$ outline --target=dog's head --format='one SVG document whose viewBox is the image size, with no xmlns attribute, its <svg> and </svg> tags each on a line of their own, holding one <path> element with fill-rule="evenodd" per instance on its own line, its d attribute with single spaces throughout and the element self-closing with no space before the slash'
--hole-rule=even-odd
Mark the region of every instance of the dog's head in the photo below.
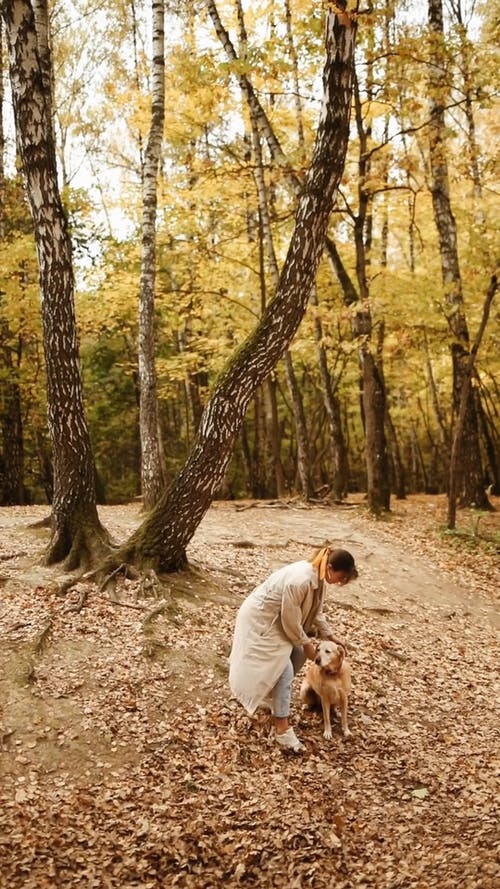
<svg viewBox="0 0 500 889">
<path fill-rule="evenodd" d="M 320 642 L 317 649 L 317 654 L 314 662 L 321 668 L 333 673 L 339 672 L 346 654 L 344 646 L 331 641 L 326 640 Z"/>
</svg>

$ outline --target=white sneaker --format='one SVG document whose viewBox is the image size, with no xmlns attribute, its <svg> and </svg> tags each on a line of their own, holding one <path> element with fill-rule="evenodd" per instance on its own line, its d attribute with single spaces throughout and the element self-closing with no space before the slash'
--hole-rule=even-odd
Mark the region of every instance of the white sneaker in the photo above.
<svg viewBox="0 0 500 889">
<path fill-rule="evenodd" d="M 290 727 L 286 732 L 276 735 L 276 741 L 282 748 L 290 750 L 297 753 L 303 751 L 306 747 L 299 740 L 295 734 L 294 730 Z"/>
</svg>

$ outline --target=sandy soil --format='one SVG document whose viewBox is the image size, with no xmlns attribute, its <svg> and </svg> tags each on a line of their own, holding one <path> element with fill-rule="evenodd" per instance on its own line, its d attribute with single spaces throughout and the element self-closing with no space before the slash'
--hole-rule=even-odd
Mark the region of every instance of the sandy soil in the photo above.
<svg viewBox="0 0 500 889">
<path fill-rule="evenodd" d="M 389 520 L 370 519 L 360 497 L 341 507 L 292 503 L 217 503 L 209 510 L 188 549 L 192 569 L 149 591 L 169 606 L 151 622 L 144 619 L 157 602 L 131 581 L 121 586 L 118 604 L 93 589 L 81 613 L 70 612 L 79 590 L 59 597 L 60 572 L 40 564 L 48 532 L 29 526 L 47 512 L 41 507 L 0 509 L 0 887 L 31 889 L 43 887 L 207 887 L 232 886 L 287 887 L 417 887 L 492 889 L 498 878 L 498 624 L 500 512 L 483 517 L 460 514 L 460 535 L 443 536 L 444 498 L 416 497 L 395 505 Z M 352 550 L 361 574 L 355 584 L 329 591 L 327 612 L 334 628 L 348 640 L 354 688 L 350 709 L 351 739 L 344 741 L 336 725 L 333 741 L 322 739 L 320 715 L 302 712 L 295 699 L 293 719 L 307 752 L 298 758 L 284 754 L 274 744 L 269 716 L 263 712 L 250 719 L 228 695 L 227 660 L 235 614 L 245 594 L 274 567 L 311 554 L 327 540 Z M 102 520 L 120 541 L 141 521 L 137 504 L 101 508 Z"/>
</svg>

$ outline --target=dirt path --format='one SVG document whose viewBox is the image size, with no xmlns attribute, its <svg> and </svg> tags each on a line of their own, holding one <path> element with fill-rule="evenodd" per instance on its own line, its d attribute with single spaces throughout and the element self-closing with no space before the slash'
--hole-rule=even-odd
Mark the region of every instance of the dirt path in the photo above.
<svg viewBox="0 0 500 889">
<path fill-rule="evenodd" d="M 94 591 L 81 614 L 67 613 L 72 597 L 57 597 L 57 573 L 38 564 L 47 533 L 28 526 L 46 513 L 43 508 L 0 510 L 0 884 L 1 888 L 89 887 L 192 887 L 242 886 L 325 889 L 364 886 L 399 889 L 490 889 L 497 885 L 499 844 L 498 823 L 498 553 L 457 547 L 437 533 L 444 502 L 438 498 L 415 498 L 396 506 L 389 522 L 373 522 L 359 503 L 339 508 L 299 508 L 299 504 L 215 504 L 202 522 L 188 550 L 195 572 L 170 579 L 169 611 L 144 627 L 137 586 L 129 583 L 121 592 L 125 604 L 115 605 Z M 295 710 L 294 721 L 308 751 L 299 759 L 276 750 L 265 712 L 250 720 L 228 695 L 226 662 L 235 614 L 244 595 L 274 567 L 310 554 L 327 539 L 352 550 L 361 571 L 358 582 L 329 594 L 329 620 L 348 641 L 354 686 L 349 718 L 354 737 L 345 742 L 337 730 L 331 743 L 322 739 L 320 717 Z M 102 519 L 119 540 L 140 522 L 137 506 L 102 508 Z M 499 532 L 499 512 L 480 520 L 492 535 Z"/>
</svg>

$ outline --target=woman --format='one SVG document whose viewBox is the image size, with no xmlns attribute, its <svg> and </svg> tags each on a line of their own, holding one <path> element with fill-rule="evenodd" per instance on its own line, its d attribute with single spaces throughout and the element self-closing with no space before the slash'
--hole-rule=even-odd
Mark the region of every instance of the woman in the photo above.
<svg viewBox="0 0 500 889">
<path fill-rule="evenodd" d="M 271 698 L 277 744 L 298 753 L 303 747 L 289 723 L 292 683 L 294 676 L 302 667 L 306 659 L 314 660 L 317 650 L 308 637 L 316 632 L 319 638 L 336 640 L 323 614 L 324 581 L 330 584 L 345 584 L 358 576 L 353 557 L 348 551 L 327 546 L 321 549 L 311 561 L 303 560 L 288 565 L 274 572 L 244 600 L 237 615 L 230 659 L 229 683 L 233 694 L 251 715 L 263 703 L 269 704 Z"/>
</svg>

